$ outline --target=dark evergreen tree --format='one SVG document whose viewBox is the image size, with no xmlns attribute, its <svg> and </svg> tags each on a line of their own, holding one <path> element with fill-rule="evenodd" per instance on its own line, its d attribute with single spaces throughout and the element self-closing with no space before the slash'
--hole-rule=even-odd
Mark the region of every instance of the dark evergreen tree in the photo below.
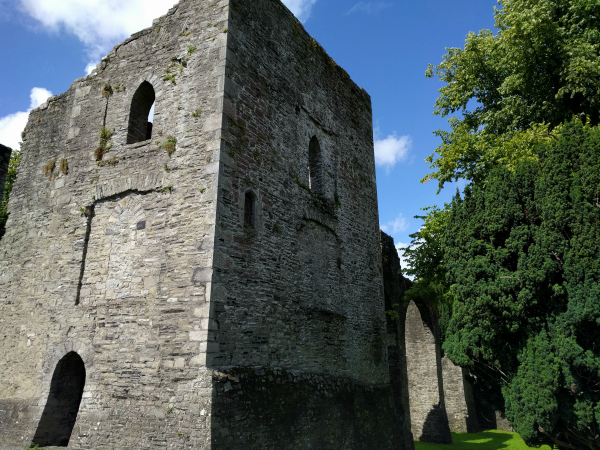
<svg viewBox="0 0 600 450">
<path fill-rule="evenodd" d="M 491 171 L 482 187 L 470 186 L 465 189 L 463 198 L 457 195 L 451 204 L 444 235 L 444 260 L 453 301 L 453 312 L 446 334 L 444 349 L 451 359 L 482 379 L 495 380 L 501 385 L 508 417 L 516 431 L 531 445 L 546 443 L 557 445 L 561 448 L 600 449 L 600 129 L 575 119 L 563 126 L 536 147 L 539 161 L 523 160 L 512 169 L 500 166 Z"/>
</svg>

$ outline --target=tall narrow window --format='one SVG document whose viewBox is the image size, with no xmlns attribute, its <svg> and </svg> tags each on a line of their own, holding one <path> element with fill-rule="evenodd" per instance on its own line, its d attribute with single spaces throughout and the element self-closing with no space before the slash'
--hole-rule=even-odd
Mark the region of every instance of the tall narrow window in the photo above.
<svg viewBox="0 0 600 450">
<path fill-rule="evenodd" d="M 244 226 L 247 227 L 254 228 L 255 224 L 255 197 L 252 192 L 248 191 L 245 195 L 244 212 Z"/>
<path fill-rule="evenodd" d="M 86 374 L 84 362 L 76 352 L 70 352 L 59 361 L 55 369 L 51 382 L 49 395 L 32 443 L 41 447 L 51 446 L 64 447 L 68 446 L 72 431 L 75 424 L 85 384 Z"/>
<path fill-rule="evenodd" d="M 309 147 L 309 186 L 312 191 L 321 195 L 323 191 L 322 180 L 322 152 L 317 137 L 315 136 L 310 140 Z"/>
<path fill-rule="evenodd" d="M 155 90 L 149 82 L 144 81 L 138 88 L 134 94 L 132 100 L 130 111 L 127 139 L 127 144 L 137 143 L 151 138 L 152 134 L 152 122 L 150 122 L 150 113 L 155 101 Z"/>
</svg>

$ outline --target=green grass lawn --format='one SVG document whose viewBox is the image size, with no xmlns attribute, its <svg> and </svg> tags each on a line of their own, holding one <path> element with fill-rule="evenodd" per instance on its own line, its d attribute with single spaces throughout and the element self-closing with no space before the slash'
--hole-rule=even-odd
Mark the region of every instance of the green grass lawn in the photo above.
<svg viewBox="0 0 600 450">
<path fill-rule="evenodd" d="M 483 432 L 466 434 L 462 433 L 452 433 L 452 439 L 453 443 L 448 445 L 422 442 L 415 442 L 415 450 L 497 450 L 501 449 L 512 450 L 528 450 L 529 448 L 517 433 L 513 433 L 495 430 L 487 430 Z M 539 450 L 550 450 L 550 446 L 542 446 Z"/>
</svg>

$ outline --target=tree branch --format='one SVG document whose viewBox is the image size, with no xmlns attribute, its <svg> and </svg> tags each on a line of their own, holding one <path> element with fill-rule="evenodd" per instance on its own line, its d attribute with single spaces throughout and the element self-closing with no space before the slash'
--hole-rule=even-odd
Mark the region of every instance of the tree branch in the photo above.
<svg viewBox="0 0 600 450">
<path fill-rule="evenodd" d="M 544 430 L 540 425 L 538 429 L 540 432 L 550 438 L 556 445 L 567 448 L 577 450 L 579 448 L 572 445 L 557 439 L 549 433 Z"/>
<path fill-rule="evenodd" d="M 561 264 L 562 265 L 564 266 L 564 263 L 563 262 L 559 257 L 556 252 L 552 252 L 554 256 Z"/>
<path fill-rule="evenodd" d="M 504 279 L 516 279 L 520 281 L 521 282 L 523 281 L 520 278 L 516 277 L 503 276 L 499 278 Z"/>
<path fill-rule="evenodd" d="M 551 137 L 557 140 L 558 141 L 559 139 L 553 134 L 549 132 L 545 133 L 547 134 L 536 134 L 534 133 L 535 136 L 542 137 Z"/>
</svg>

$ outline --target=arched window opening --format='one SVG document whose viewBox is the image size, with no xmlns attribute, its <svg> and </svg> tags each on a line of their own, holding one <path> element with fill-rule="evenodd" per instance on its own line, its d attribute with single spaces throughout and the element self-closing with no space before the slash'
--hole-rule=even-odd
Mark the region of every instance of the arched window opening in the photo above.
<svg viewBox="0 0 600 450">
<path fill-rule="evenodd" d="M 46 404 L 32 442 L 32 446 L 38 445 L 42 447 L 50 446 L 67 447 L 75 424 L 84 388 L 86 376 L 85 366 L 80 356 L 74 352 L 70 352 L 61 359 L 55 369 L 51 382 L 50 390 Z"/>
<path fill-rule="evenodd" d="M 312 191 L 321 195 L 323 191 L 322 184 L 322 152 L 317 137 L 315 136 L 310 140 L 309 147 L 309 186 Z"/>
<path fill-rule="evenodd" d="M 245 193 L 244 212 L 244 227 L 250 228 L 254 228 L 255 224 L 255 198 L 254 194 L 250 191 Z"/>
<path fill-rule="evenodd" d="M 131 104 L 127 138 L 127 144 L 137 143 L 151 138 L 152 134 L 152 122 L 153 118 L 149 117 L 152 109 L 152 113 L 155 100 L 155 90 L 149 82 L 144 81 L 137 89 L 133 96 Z"/>
</svg>

